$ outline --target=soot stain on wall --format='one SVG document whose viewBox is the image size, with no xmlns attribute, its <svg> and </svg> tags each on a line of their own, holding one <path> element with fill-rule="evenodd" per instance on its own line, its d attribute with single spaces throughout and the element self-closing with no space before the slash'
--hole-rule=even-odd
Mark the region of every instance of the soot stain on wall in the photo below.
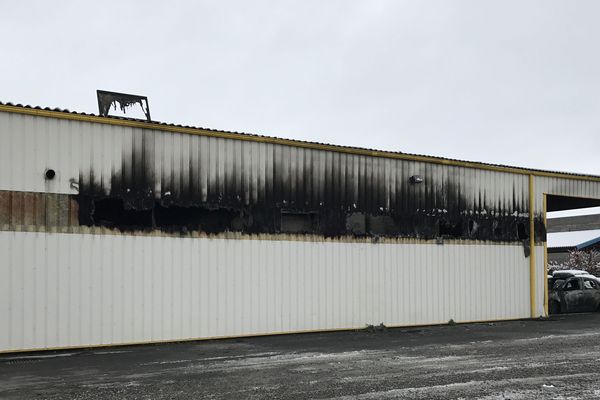
<svg viewBox="0 0 600 400">
<path fill-rule="evenodd" d="M 528 242 L 529 232 L 528 210 L 522 207 L 528 202 L 513 187 L 512 202 L 490 199 L 485 191 L 478 191 L 470 203 L 464 191 L 466 181 L 452 172 L 443 181 L 437 181 L 431 167 L 426 166 L 419 173 L 423 178 L 423 184 L 410 183 L 410 177 L 390 172 L 389 166 L 396 168 L 392 159 L 386 167 L 385 161 L 370 157 L 292 148 L 288 146 L 272 146 L 272 167 L 267 165 L 264 182 L 250 181 L 248 171 L 243 171 L 241 158 L 252 156 L 244 153 L 242 142 L 228 161 L 202 163 L 195 155 L 156 160 L 154 137 L 137 131 L 133 136 L 131 150 L 123 152 L 121 169 L 112 173 L 109 192 L 95 178 L 94 170 L 88 176 L 80 176 L 78 201 L 80 225 L 100 225 L 127 231 L 144 230 L 157 230 L 186 233 L 192 231 L 215 233 L 230 231 L 257 233 L 301 232 L 333 237 L 348 235 L 370 237 L 400 237 L 430 239 L 443 237 L 480 240 Z M 535 217 L 535 240 L 545 239 L 545 227 L 540 215 Z M 202 164 L 219 170 L 204 174 L 212 178 L 201 184 Z M 296 163 L 302 163 L 301 174 Z"/>
</svg>

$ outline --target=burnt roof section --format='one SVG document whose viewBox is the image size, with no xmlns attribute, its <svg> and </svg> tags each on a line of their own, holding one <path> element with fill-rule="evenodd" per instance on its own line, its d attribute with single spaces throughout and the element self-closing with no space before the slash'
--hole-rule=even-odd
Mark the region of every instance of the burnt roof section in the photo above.
<svg viewBox="0 0 600 400">
<path fill-rule="evenodd" d="M 117 120 L 140 123 L 147 125 L 149 129 L 161 129 L 161 127 L 168 127 L 190 129 L 208 132 L 219 133 L 236 136 L 240 136 L 240 140 L 251 138 L 258 138 L 265 142 L 271 141 L 291 146 L 301 146 L 308 147 L 311 145 L 329 147 L 323 150 L 346 152 L 372 152 L 371 156 L 383 157 L 387 156 L 391 158 L 395 155 L 423 158 L 422 162 L 439 163 L 443 164 L 454 163 L 466 163 L 465 167 L 476 168 L 479 166 L 483 168 L 494 168 L 505 169 L 509 172 L 526 174 L 530 173 L 553 174 L 559 174 L 567 177 L 590 178 L 596 181 L 600 181 L 600 175 L 596 175 L 529 168 L 506 165 L 455 159 L 443 157 L 395 151 L 375 149 L 307 141 L 233 131 L 215 129 L 155 121 L 147 121 L 138 119 L 119 116 L 103 116 L 91 113 L 72 111 L 67 109 L 26 105 L 18 103 L 4 102 L 0 101 L 0 106 L 8 106 L 32 110 L 40 110 L 66 114 L 70 114 L 112 120 Z"/>
</svg>

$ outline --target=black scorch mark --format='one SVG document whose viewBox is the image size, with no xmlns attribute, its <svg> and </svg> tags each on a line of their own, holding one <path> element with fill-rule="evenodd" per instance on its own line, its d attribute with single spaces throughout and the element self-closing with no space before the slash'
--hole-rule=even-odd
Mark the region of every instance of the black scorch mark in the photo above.
<svg viewBox="0 0 600 400">
<path fill-rule="evenodd" d="M 514 189 L 502 199 L 492 199 L 482 190 L 468 196 L 463 192 L 468 186 L 466 178 L 450 173 L 440 182 L 432 167 L 427 165 L 419 171 L 424 183 L 411 183 L 409 173 L 398 170 L 399 162 L 369 157 L 327 152 L 300 150 L 285 146 L 272 146 L 272 164 L 256 169 L 264 172 L 260 179 L 252 179 L 237 158 L 250 157 L 240 149 L 229 163 L 199 162 L 197 153 L 182 147 L 181 152 L 190 152 L 185 165 L 181 156 L 157 160 L 154 137 L 140 131 L 133 135 L 130 154 L 123 154 L 121 170 L 112 173 L 109 191 L 94 182 L 94 171 L 87 177 L 80 177 L 79 216 L 81 225 L 102 225 L 127 231 L 138 230 L 157 230 L 187 233 L 193 231 L 213 233 L 232 231 L 251 233 L 311 233 L 327 237 L 350 236 L 364 237 L 441 238 L 522 242 L 528 245 L 529 231 L 528 202 Z M 535 240 L 545 240 L 545 228 L 541 216 L 535 216 Z M 199 165 L 215 168 L 220 164 L 219 171 L 203 171 Z M 215 177 L 203 181 L 200 176 Z"/>
</svg>

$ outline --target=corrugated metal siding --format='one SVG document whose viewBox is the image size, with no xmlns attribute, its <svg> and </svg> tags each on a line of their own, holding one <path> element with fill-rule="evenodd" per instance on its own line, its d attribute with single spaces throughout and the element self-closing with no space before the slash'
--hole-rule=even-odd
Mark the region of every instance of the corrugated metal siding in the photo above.
<svg viewBox="0 0 600 400">
<path fill-rule="evenodd" d="M 477 212 L 528 212 L 528 177 L 522 175 L 427 163 L 370 157 L 263 143 L 248 142 L 142 129 L 64 120 L 0 112 L 0 190 L 77 194 L 77 185 L 93 186 L 107 193 L 128 181 L 152 180 L 155 196 L 161 197 L 167 191 L 184 199 L 196 198 L 202 201 L 226 200 L 233 203 L 254 204 L 271 199 L 289 206 L 317 205 L 322 201 L 334 202 L 338 200 L 345 206 L 374 211 L 405 207 L 427 209 L 465 202 L 465 209 Z M 542 193 L 600 198 L 600 182 L 547 177 L 536 177 L 536 215 L 542 212 Z M 424 175 L 424 184 L 413 186 L 410 192 L 401 192 L 411 175 Z M 43 180 L 45 168 L 54 168 L 58 174 L 53 181 Z"/>
<path fill-rule="evenodd" d="M 338 203 L 347 208 L 375 212 L 404 208 L 429 210 L 451 206 L 460 207 L 477 212 L 527 212 L 527 176 L 418 162 L 370 157 L 263 143 L 257 143 L 115 126 L 5 113 L 0 113 L 0 137 L 3 143 L 0 147 L 0 190 L 76 194 L 73 183 L 107 192 L 124 189 L 122 185 L 150 182 L 157 197 L 163 197 L 167 192 L 183 201 L 223 202 L 234 204 L 258 204 L 265 201 L 273 201 L 291 208 L 316 207 L 322 203 Z M 408 177 L 421 174 L 425 179 L 424 184 L 408 187 Z M 54 168 L 58 176 L 52 181 L 43 180 L 45 168 Z"/>
<path fill-rule="evenodd" d="M 0 264 L 0 350 L 8 350 L 224 336 L 319 329 L 352 328 L 369 324 L 405 325 L 508 318 L 529 317 L 529 258 L 524 258 L 522 245 L 461 244 L 370 244 L 362 243 L 201 239 L 129 235 L 48 234 L 31 232 L 0 232 L 0 249 L 5 256 Z M 168 192 L 180 204 L 200 202 L 230 206 L 267 205 L 271 207 L 298 209 L 337 205 L 345 209 L 377 214 L 398 211 L 430 213 L 458 212 L 462 215 L 528 218 L 528 177 L 524 175 L 269 144 L 13 114 L 0 112 L 0 192 L 0 211 L 1 229 L 39 230 L 34 227 L 73 224 L 76 204 L 35 193 L 75 195 L 81 190 L 139 196 L 149 183 L 153 196 L 164 199 Z M 543 193 L 600 198 L 600 183 L 581 180 L 535 177 L 535 217 L 542 218 Z M 543 315 L 544 247 L 536 246 L 536 314 Z M 408 187 L 408 177 L 422 174 L 425 183 Z M 56 178 L 50 181 L 43 179 L 46 168 L 56 169 Z M 62 219 L 47 218 L 54 206 Z"/>
<path fill-rule="evenodd" d="M 0 232 L 0 250 L 4 260 L 0 266 L 0 351 L 109 344 L 344 328 L 363 328 L 366 324 L 407 325 L 445 323 L 452 318 L 457 322 L 529 317 L 528 259 L 524 258 L 522 247 L 505 245 L 400 245 L 321 242 L 198 239 L 164 237 Z"/>
</svg>

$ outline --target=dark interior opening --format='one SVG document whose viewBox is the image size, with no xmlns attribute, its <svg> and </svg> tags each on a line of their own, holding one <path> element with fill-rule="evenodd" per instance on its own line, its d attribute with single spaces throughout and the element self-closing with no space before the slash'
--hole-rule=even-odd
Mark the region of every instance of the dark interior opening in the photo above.
<svg viewBox="0 0 600 400">
<path fill-rule="evenodd" d="M 397 227 L 393 217 L 386 215 L 372 215 L 367 218 L 368 231 L 372 234 L 386 236 L 395 236 L 397 233 Z"/>
<path fill-rule="evenodd" d="M 476 235 L 475 234 L 477 230 L 478 226 L 478 225 L 474 220 L 470 219 L 468 223 L 468 232 L 470 236 Z"/>
<path fill-rule="evenodd" d="M 367 232 L 367 219 L 365 213 L 352 213 L 347 216 L 345 220 L 346 224 L 346 230 L 350 233 L 356 235 L 365 235 Z"/>
<path fill-rule="evenodd" d="M 281 211 L 280 231 L 286 233 L 312 233 L 316 231 L 318 226 L 318 213 L 306 213 L 287 211 Z"/>
<path fill-rule="evenodd" d="M 166 207 L 157 202 L 153 204 L 154 208 L 144 209 L 132 208 L 120 198 L 106 198 L 85 200 L 85 198 L 81 198 L 80 205 L 80 224 L 90 226 L 102 226 L 121 229 L 126 231 L 135 230 L 159 229 L 169 232 L 176 232 L 201 231 L 209 233 L 214 233 L 226 231 L 241 231 L 249 224 L 241 217 L 239 211 L 220 208 L 215 210 L 204 207 L 195 206 L 187 207 L 171 205 Z"/>
<path fill-rule="evenodd" d="M 574 197 L 551 195 L 547 195 L 547 212 L 560 211 L 575 209 L 594 207 L 600 207 L 600 199 L 597 199 Z"/>
<path fill-rule="evenodd" d="M 463 226 L 461 221 L 457 222 L 455 225 L 450 222 L 443 219 L 440 220 L 438 225 L 439 231 L 439 236 L 461 237 L 463 233 Z"/>
<path fill-rule="evenodd" d="M 496 220 L 494 220 L 493 225 L 493 233 L 495 237 L 501 237 L 503 233 L 503 231 L 498 221 Z"/>
<path fill-rule="evenodd" d="M 94 200 L 93 202 L 91 218 L 94 226 L 116 227 L 130 229 L 147 229 L 153 227 L 153 221 L 152 210 L 146 210 L 126 209 L 123 200 L 118 198 L 106 198 Z"/>
<path fill-rule="evenodd" d="M 223 231 L 232 230 L 232 222 L 239 213 L 225 209 L 220 209 L 212 210 L 202 207 L 195 207 L 193 206 L 187 207 L 171 205 L 167 207 L 163 206 L 159 203 L 156 203 L 154 209 L 155 226 L 167 231 L 190 231 L 197 230 L 209 233 L 214 233 Z"/>
<path fill-rule="evenodd" d="M 595 254 L 600 248 L 597 230 L 600 229 L 600 211 L 596 208 L 600 206 L 600 199 L 546 195 L 546 211 L 550 213 L 558 211 L 564 212 L 546 215 L 546 231 L 547 235 L 546 260 L 547 274 L 548 274 L 546 299 L 549 314 L 558 314 L 568 312 L 581 312 L 597 310 L 599 305 L 595 300 L 589 301 L 571 301 L 566 295 L 563 299 L 562 294 L 578 287 L 575 285 L 565 284 L 565 277 L 569 278 L 569 273 L 561 270 L 580 270 L 591 275 L 599 276 L 598 261 Z M 585 289 L 597 289 L 597 280 L 584 278 Z"/>
<path fill-rule="evenodd" d="M 523 222 L 519 222 L 517 225 L 517 236 L 519 240 L 525 240 L 529 238 L 525 225 Z"/>
</svg>

